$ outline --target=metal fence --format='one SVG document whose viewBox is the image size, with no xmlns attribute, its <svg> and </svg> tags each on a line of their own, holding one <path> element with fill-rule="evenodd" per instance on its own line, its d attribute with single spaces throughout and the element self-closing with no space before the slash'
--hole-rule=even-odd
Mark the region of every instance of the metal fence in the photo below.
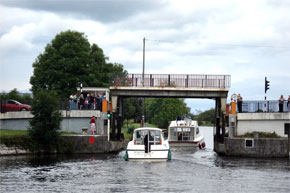
<svg viewBox="0 0 290 193">
<path fill-rule="evenodd" d="M 268 101 L 260 100 L 256 101 L 252 100 L 250 101 L 243 101 L 242 107 L 242 111 L 245 112 L 279 112 L 279 102 L 275 100 L 266 100 Z M 289 103 L 286 101 L 284 101 L 283 106 L 283 112 L 290 112 L 290 103 Z M 266 104 L 266 108 L 265 106 Z"/>
<path fill-rule="evenodd" d="M 230 75 L 196 75 L 190 74 L 186 75 L 178 74 L 144 74 L 144 79 L 142 74 L 128 74 L 128 76 L 124 78 L 122 77 L 116 77 L 114 81 L 114 86 L 119 86 L 142 87 L 144 86 L 149 87 L 166 87 L 187 88 L 230 88 L 231 79 Z"/>
</svg>

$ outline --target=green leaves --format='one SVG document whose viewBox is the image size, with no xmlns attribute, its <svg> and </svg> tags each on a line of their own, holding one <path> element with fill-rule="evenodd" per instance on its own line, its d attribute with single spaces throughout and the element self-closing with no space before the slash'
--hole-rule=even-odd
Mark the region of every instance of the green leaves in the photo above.
<svg viewBox="0 0 290 193">
<path fill-rule="evenodd" d="M 32 110 L 31 112 L 34 116 L 30 123 L 30 127 L 28 131 L 29 136 L 35 148 L 32 150 L 39 152 L 45 152 L 47 153 L 55 151 L 58 147 L 59 143 L 59 135 L 57 131 L 60 130 L 61 115 L 58 109 L 59 104 L 56 92 L 52 91 L 42 90 L 37 93 L 34 98 L 32 104 Z"/>
<path fill-rule="evenodd" d="M 170 121 L 175 120 L 179 116 L 186 116 L 189 114 L 190 110 L 186 105 L 182 99 L 174 98 L 162 98 L 158 99 L 149 99 L 153 101 L 147 103 L 151 104 L 150 105 L 146 107 L 147 117 L 148 121 L 156 125 L 161 128 L 167 128 L 169 124 Z"/>
<path fill-rule="evenodd" d="M 145 101 L 145 116 L 146 122 L 148 122 L 158 126 L 160 128 L 167 128 L 170 121 L 175 120 L 179 116 L 185 116 L 189 115 L 191 109 L 187 107 L 186 104 L 183 99 L 171 98 L 146 98 Z M 143 111 L 141 99 L 135 98 L 128 98 L 123 101 L 124 114 L 124 118 L 129 119 L 134 119 L 134 120 L 139 122 L 141 120 L 142 114 L 142 109 Z"/>
<path fill-rule="evenodd" d="M 106 58 L 102 49 L 95 44 L 91 46 L 86 37 L 83 33 L 68 30 L 57 35 L 45 48 L 45 52 L 39 55 L 33 64 L 34 70 L 33 76 L 29 79 L 32 86 L 32 90 L 34 94 L 43 89 L 51 90 L 55 90 L 60 98 L 68 98 L 71 94 L 76 92 L 76 89 L 82 81 L 83 86 L 96 87 L 106 87 L 110 85 L 114 77 L 112 74 L 119 75 L 123 75 L 127 72 L 123 70 L 123 66 L 119 64 L 106 63 Z"/>
</svg>

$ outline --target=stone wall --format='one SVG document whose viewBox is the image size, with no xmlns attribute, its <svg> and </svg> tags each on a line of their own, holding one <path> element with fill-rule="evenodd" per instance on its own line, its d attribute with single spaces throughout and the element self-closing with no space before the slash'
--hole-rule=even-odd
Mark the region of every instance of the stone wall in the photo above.
<svg viewBox="0 0 290 193">
<path fill-rule="evenodd" d="M 81 135 L 65 135 L 61 137 L 69 146 L 68 152 L 73 153 L 102 153 L 117 152 L 126 148 L 128 141 L 112 141 L 108 142 L 107 136 L 101 136 Z"/>
<path fill-rule="evenodd" d="M 11 155 L 23 155 L 31 153 L 29 151 L 24 149 L 20 147 L 15 146 L 9 147 L 5 146 L 7 145 L 1 144 L 0 145 L 0 156 Z"/>
<path fill-rule="evenodd" d="M 218 153 L 223 154 L 229 156 L 233 156 L 254 157 L 288 157 L 289 155 L 289 150 L 288 139 L 286 138 L 230 138 L 226 137 L 224 140 L 224 144 L 222 144 L 215 142 L 215 151 Z M 251 146 L 253 147 L 246 147 L 246 140 L 252 140 L 253 145 Z"/>
<path fill-rule="evenodd" d="M 61 149 L 61 153 L 74 154 L 87 154 L 106 153 L 117 152 L 122 150 L 126 148 L 128 141 L 112 141 L 108 142 L 107 140 L 107 136 L 103 136 L 79 135 L 65 135 L 60 137 L 63 139 L 63 146 Z M 23 147 L 14 146 L 8 147 L 4 144 L 0 144 L 0 156 L 11 155 L 18 155 L 30 154 L 32 153 L 27 150 L 22 148 Z M 90 143 L 90 138 L 94 139 Z"/>
<path fill-rule="evenodd" d="M 80 110 L 69 111 L 66 111 L 65 110 L 61 111 L 61 113 L 62 117 L 61 128 L 62 131 L 80 133 L 82 133 L 82 128 L 86 127 L 87 128 L 91 127 L 90 126 L 90 118 L 95 115 L 96 119 L 97 134 L 103 135 L 107 135 L 107 126 L 105 125 L 104 124 L 107 119 L 107 113 L 103 113 L 99 111 L 87 110 L 78 111 Z M 13 130 L 27 130 L 29 126 L 29 122 L 33 117 L 33 115 L 28 111 L 24 112 L 12 112 L 0 113 L 0 129 Z"/>
</svg>

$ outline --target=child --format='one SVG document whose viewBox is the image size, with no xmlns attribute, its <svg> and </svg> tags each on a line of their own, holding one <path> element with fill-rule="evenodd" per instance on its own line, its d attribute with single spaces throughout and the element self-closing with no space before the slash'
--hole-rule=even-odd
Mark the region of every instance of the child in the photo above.
<svg viewBox="0 0 290 193">
<path fill-rule="evenodd" d="M 92 136 L 93 135 L 95 135 L 96 126 L 95 121 L 95 117 L 93 116 L 90 121 L 91 127 Z"/>
</svg>

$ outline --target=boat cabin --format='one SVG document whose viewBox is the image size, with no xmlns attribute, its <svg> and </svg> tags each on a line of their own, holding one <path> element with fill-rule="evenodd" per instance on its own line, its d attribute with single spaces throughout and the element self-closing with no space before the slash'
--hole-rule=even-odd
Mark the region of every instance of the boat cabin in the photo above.
<svg viewBox="0 0 290 193">
<path fill-rule="evenodd" d="M 134 131 L 133 139 L 134 137 L 134 145 L 145 145 L 148 143 L 151 145 L 161 145 L 162 143 L 162 130 L 157 128 L 153 129 L 154 128 L 139 128 Z"/>
<path fill-rule="evenodd" d="M 193 141 L 198 137 L 199 133 L 199 128 L 197 122 L 192 120 L 188 120 L 184 121 L 185 120 L 181 120 L 179 121 L 172 121 L 169 127 L 168 132 L 168 140 L 171 141 Z"/>
</svg>

